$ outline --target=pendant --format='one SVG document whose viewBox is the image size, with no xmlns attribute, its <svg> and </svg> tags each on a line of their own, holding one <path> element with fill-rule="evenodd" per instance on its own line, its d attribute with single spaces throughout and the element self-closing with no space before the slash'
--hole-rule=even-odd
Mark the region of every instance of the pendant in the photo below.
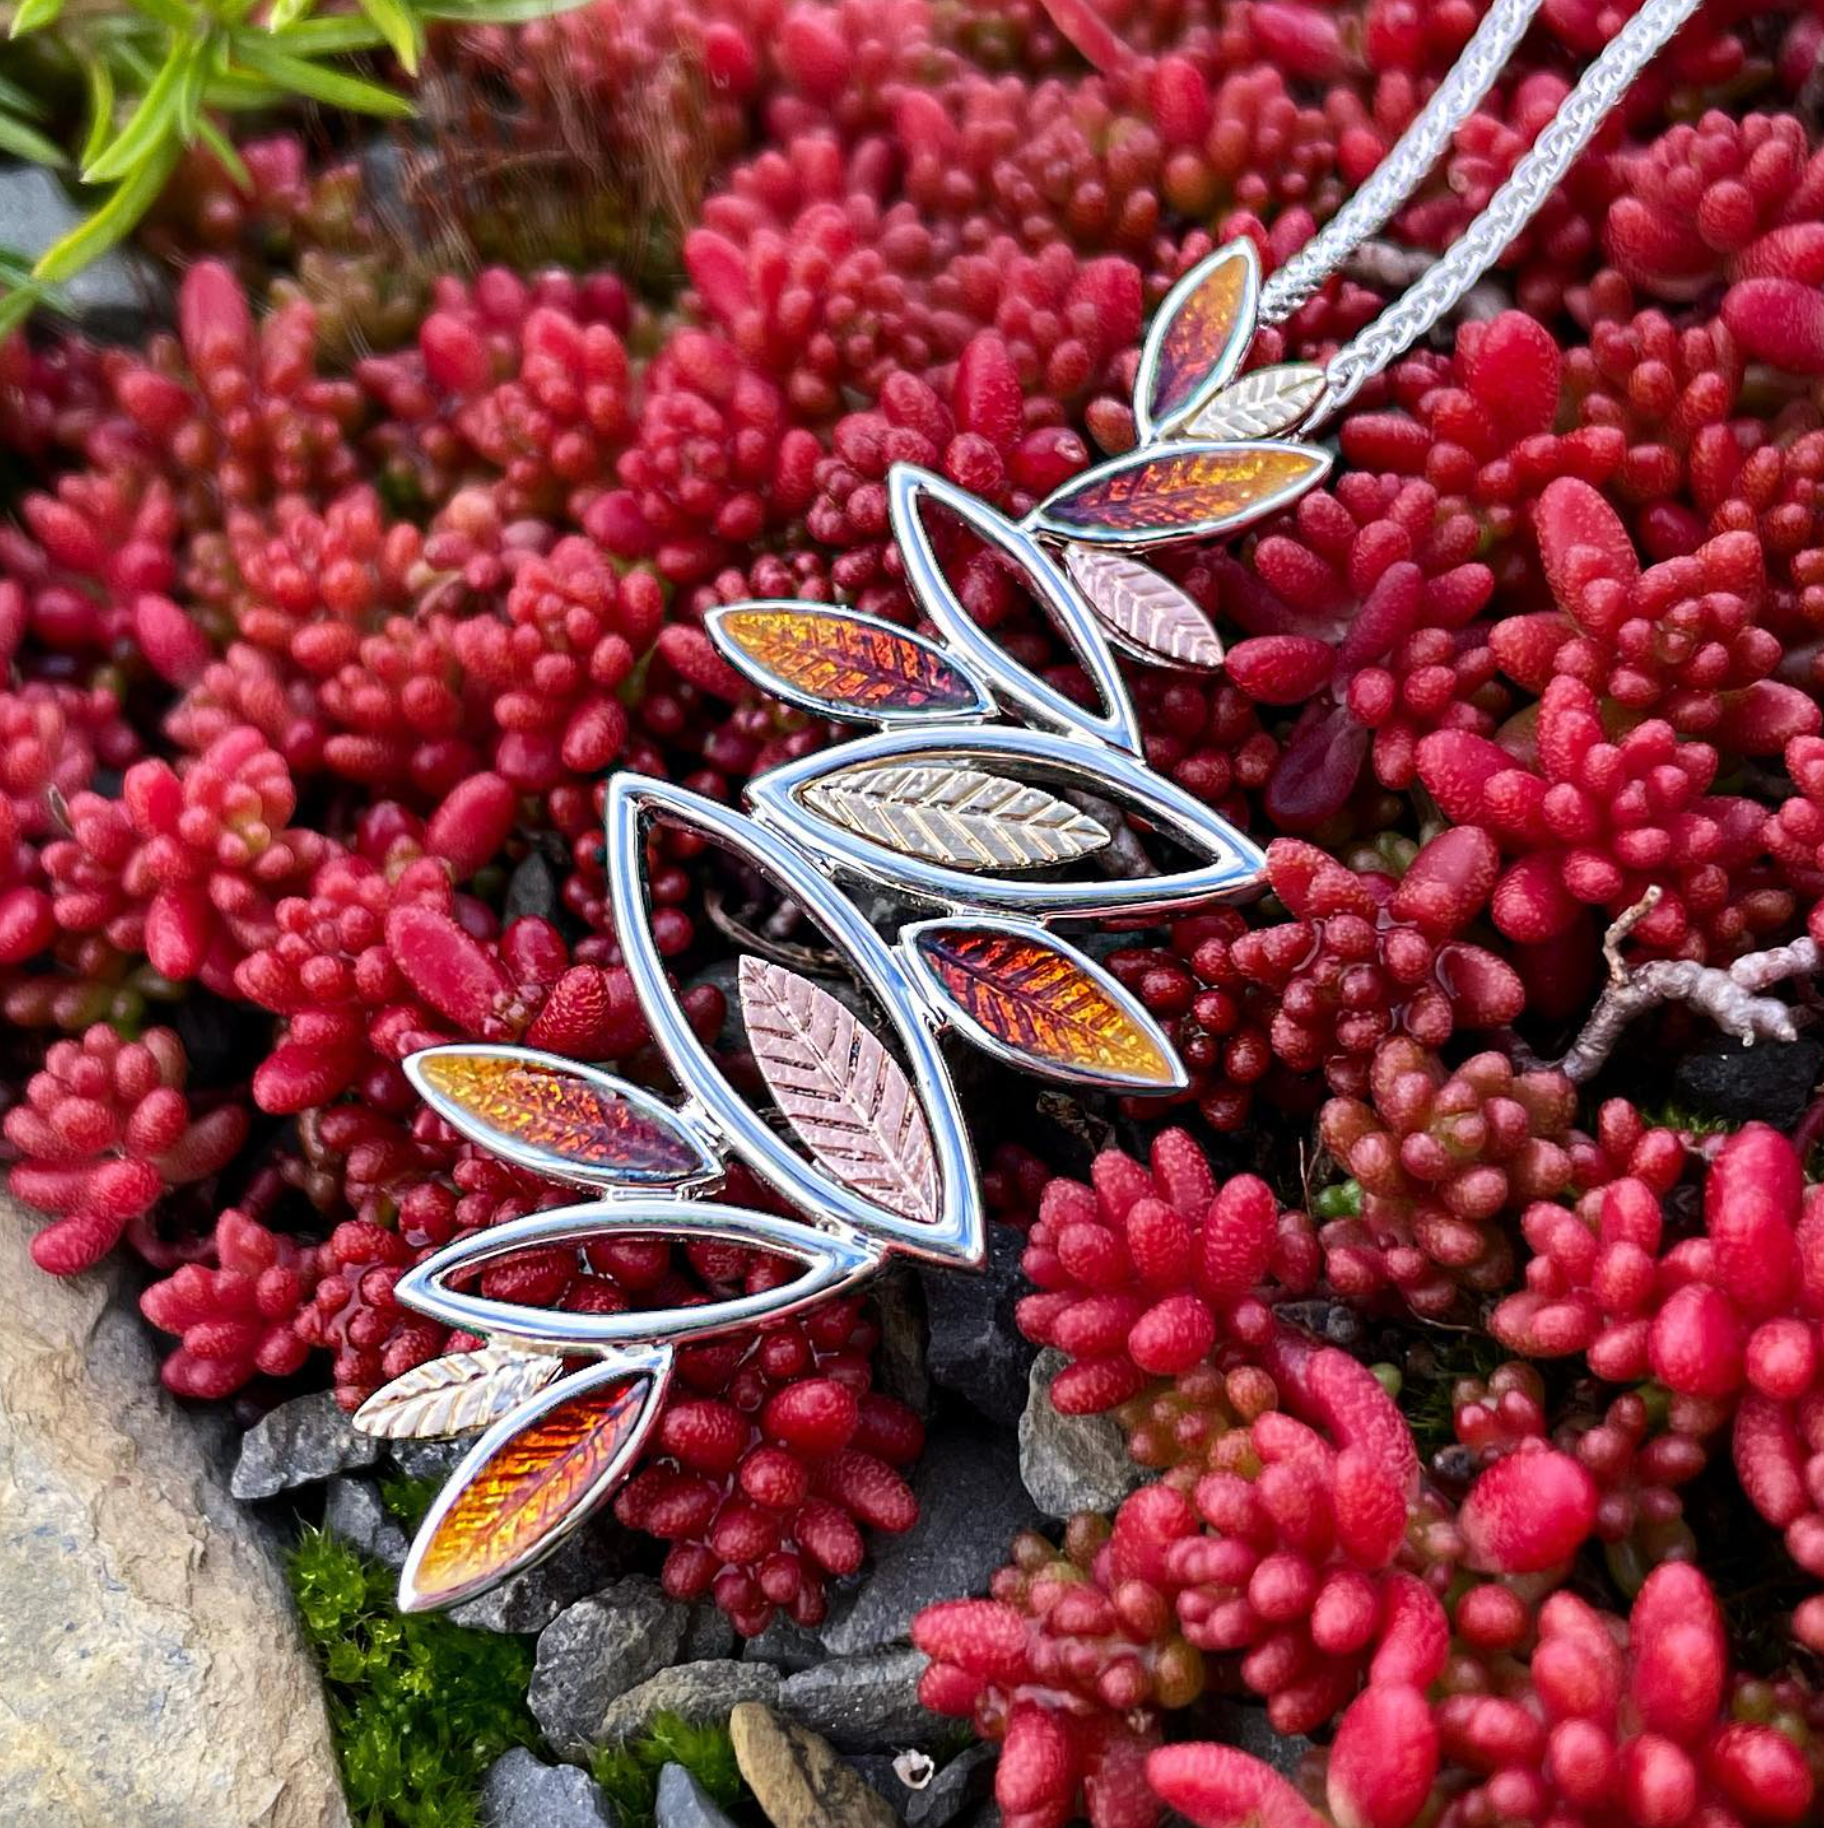
<svg viewBox="0 0 1824 1828">
<path fill-rule="evenodd" d="M 1329 473 L 1329 454 L 1287 438 L 1323 393 L 1322 371 L 1294 364 L 1234 379 L 1254 332 L 1261 280 L 1252 244 L 1233 243 L 1181 279 L 1148 332 L 1135 388 L 1139 446 L 1068 481 L 1017 524 L 932 472 L 900 464 L 889 473 L 889 513 L 910 589 L 937 639 L 837 606 L 761 600 L 713 610 L 706 625 L 722 655 L 763 689 L 819 716 L 875 729 L 754 780 L 745 814 L 664 781 L 620 773 L 608 788 L 606 862 L 613 922 L 648 1025 L 682 1093 L 675 1104 L 591 1066 L 525 1047 L 457 1042 L 407 1059 L 410 1082 L 441 1119 L 495 1156 L 590 1196 L 461 1238 L 402 1275 L 393 1292 L 404 1305 L 487 1343 L 420 1365 L 370 1397 L 353 1421 L 383 1439 L 478 1435 L 425 1518 L 400 1577 L 402 1611 L 454 1605 L 538 1561 L 612 1495 L 637 1461 L 662 1410 L 679 1346 L 766 1324 L 853 1289 L 895 1256 L 963 1269 L 982 1265 L 986 1220 L 968 1130 L 941 1042 L 947 1036 L 1040 1077 L 1135 1097 L 1183 1090 L 1185 1071 L 1146 1009 L 1101 966 L 1046 924 L 1165 917 L 1258 893 L 1263 853 L 1224 819 L 1149 769 L 1115 651 L 1150 665 L 1208 671 L 1221 666 L 1221 641 L 1197 603 L 1131 549 L 1232 534 L 1285 507 Z M 758 873 L 816 927 L 879 1019 L 870 1021 L 812 979 L 757 955 L 739 959 L 737 1000 L 771 1113 L 740 1092 L 683 1017 L 649 928 L 648 839 L 656 825 L 691 833 Z M 586 1314 L 523 1306 L 474 1287 L 485 1268 L 528 1250 L 575 1249 L 631 1238 L 726 1243 L 779 1256 L 797 1272 L 763 1291 L 687 1307 Z M 1087 710 L 1011 657 L 970 619 L 942 570 L 925 516 L 932 507 L 954 516 L 1018 575 L 1092 681 L 1099 703 Z M 1096 874 L 1122 811 L 1174 852 L 1152 875 Z M 746 1167 L 802 1218 L 729 1206 L 714 1197 L 730 1163 Z M 889 894 L 916 916 L 888 939 L 851 896 L 856 883 Z"/>
</svg>

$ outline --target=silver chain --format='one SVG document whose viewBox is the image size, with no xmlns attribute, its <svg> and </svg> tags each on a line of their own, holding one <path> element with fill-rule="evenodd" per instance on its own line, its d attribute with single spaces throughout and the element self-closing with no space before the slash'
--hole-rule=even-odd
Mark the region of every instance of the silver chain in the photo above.
<svg viewBox="0 0 1824 1828">
<path fill-rule="evenodd" d="M 1499 77 L 1541 6 L 1541 0 L 1495 0 L 1448 74 L 1367 181 L 1308 243 L 1267 281 L 1261 292 L 1259 322 L 1270 324 L 1282 321 L 1307 301 L 1363 242 L 1380 230 L 1420 185 Z"/>
<path fill-rule="evenodd" d="M 1362 386 L 1413 345 L 1457 305 L 1526 226 L 1643 69 L 1699 7 L 1700 0 L 1650 0 L 1606 46 L 1509 177 L 1465 233 L 1440 260 L 1332 358 L 1326 369 L 1326 392 L 1304 423 L 1307 433 L 1339 412 Z"/>
</svg>

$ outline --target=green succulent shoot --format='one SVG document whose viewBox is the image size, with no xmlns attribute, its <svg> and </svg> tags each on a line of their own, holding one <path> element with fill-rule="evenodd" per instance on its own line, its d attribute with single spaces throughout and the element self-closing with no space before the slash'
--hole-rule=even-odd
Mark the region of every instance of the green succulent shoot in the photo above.
<svg viewBox="0 0 1824 1828">
<path fill-rule="evenodd" d="M 409 77 L 418 71 L 429 28 L 438 23 L 516 23 L 569 10 L 584 0 L 358 0 L 358 10 L 318 15 L 312 0 L 0 0 L 8 40 L 0 47 L 0 153 L 63 172 L 95 199 L 88 215 L 22 272 L 13 262 L 0 272 L 0 336 L 15 326 L 54 288 L 123 240 L 152 207 L 184 152 L 200 142 L 238 183 L 248 181 L 230 131 L 235 117 L 309 103 L 371 117 L 405 117 L 414 113 L 410 94 L 373 77 L 374 57 L 390 55 Z M 62 95 L 80 92 L 80 108 L 62 106 Z"/>
</svg>

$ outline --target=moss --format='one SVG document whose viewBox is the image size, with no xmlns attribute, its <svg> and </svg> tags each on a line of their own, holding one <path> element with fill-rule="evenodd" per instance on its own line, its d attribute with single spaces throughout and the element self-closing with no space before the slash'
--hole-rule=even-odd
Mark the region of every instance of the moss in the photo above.
<svg viewBox="0 0 1824 1828">
<path fill-rule="evenodd" d="M 442 1481 L 435 1478 L 411 1478 L 401 1474 L 381 1480 L 380 1495 L 386 1510 L 409 1531 L 415 1531 L 424 1518 L 442 1486 Z"/>
<path fill-rule="evenodd" d="M 525 1703 L 534 1655 L 528 1639 L 462 1629 L 439 1617 L 399 1615 L 394 1606 L 395 1576 L 319 1530 L 307 1530 L 290 1558 L 288 1573 L 304 1629 L 323 1670 L 330 1719 L 351 1812 L 360 1828 L 479 1828 L 479 1785 L 490 1764 L 515 1745 L 540 1746 L 538 1731 Z"/>
<path fill-rule="evenodd" d="M 688 1769 L 719 1807 L 734 1807 L 744 1793 L 729 1734 L 725 1725 L 694 1725 L 674 1714 L 659 1714 L 644 1737 L 597 1752 L 592 1764 L 593 1776 L 612 1800 L 623 1828 L 652 1828 L 659 1775 L 665 1763 L 677 1763 Z"/>
</svg>

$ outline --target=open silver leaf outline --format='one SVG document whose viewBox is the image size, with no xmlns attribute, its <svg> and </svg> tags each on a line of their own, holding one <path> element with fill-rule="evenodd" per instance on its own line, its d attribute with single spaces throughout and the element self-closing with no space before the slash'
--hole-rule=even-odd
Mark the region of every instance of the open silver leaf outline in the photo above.
<svg viewBox="0 0 1824 1828">
<path fill-rule="evenodd" d="M 531 1214 L 459 1239 L 405 1272 L 393 1289 L 402 1304 L 455 1330 L 483 1334 L 533 1352 L 598 1355 L 643 1346 L 712 1338 L 767 1320 L 777 1320 L 849 1287 L 877 1270 L 884 1252 L 854 1228 L 832 1223 L 816 1227 L 796 1219 L 713 1203 L 660 1198 L 604 1200 Z M 625 1238 L 662 1238 L 683 1243 L 714 1241 L 786 1255 L 805 1265 L 803 1275 L 774 1288 L 694 1306 L 600 1314 L 526 1306 L 455 1286 L 494 1263 L 526 1251 L 586 1245 Z"/>
<path fill-rule="evenodd" d="M 759 821 L 670 783 L 623 772 L 610 781 L 606 813 L 606 865 L 613 923 L 643 1011 L 667 1063 L 732 1151 L 795 1207 L 858 1230 L 925 1261 L 980 1266 L 985 1252 L 985 1215 L 966 1124 L 924 1004 L 903 965 L 852 900 L 832 883 L 815 857 Z M 648 827 L 658 820 L 696 832 L 750 864 L 806 914 L 885 1016 L 933 1136 L 940 1194 L 936 1221 L 929 1224 L 907 1218 L 843 1183 L 801 1154 L 745 1100 L 682 1015 L 652 934 L 646 888 Z"/>
<path fill-rule="evenodd" d="M 852 877 L 872 882 L 942 910 L 996 910 L 1044 919 L 1098 919 L 1184 912 L 1215 903 L 1251 898 L 1259 892 L 1265 857 L 1259 846 L 1207 807 L 1133 758 L 1109 749 L 1095 751 L 1046 732 L 987 727 L 892 732 L 840 745 L 770 771 L 749 783 L 748 796 L 757 818 Z M 1201 865 L 1151 877 L 1081 882 L 990 876 L 954 870 L 900 854 L 822 820 L 803 798 L 807 785 L 841 770 L 913 761 L 980 766 L 1001 774 L 1036 772 L 1094 795 L 1130 805 L 1164 834 L 1207 859 Z"/>
<path fill-rule="evenodd" d="M 517 1409 L 502 1417 L 471 1447 L 438 1494 L 415 1535 L 400 1576 L 398 1606 L 407 1613 L 452 1607 L 547 1558 L 613 1494 L 641 1454 L 665 1406 L 675 1357 L 669 1346 L 630 1348 L 549 1385 Z M 428 1591 L 424 1579 L 425 1557 L 451 1511 L 504 1447 L 558 1406 L 622 1379 L 645 1381 L 641 1412 L 610 1460 L 598 1470 L 585 1490 L 571 1499 L 521 1551 L 468 1582 Z"/>
<path fill-rule="evenodd" d="M 1136 375 L 1134 398 L 1136 426 L 1142 443 L 1153 442 L 1178 428 L 1224 387 L 1238 369 L 1255 335 L 1259 307 L 1260 273 L 1258 256 L 1252 242 L 1242 237 L 1213 251 L 1175 283 L 1148 326 Z M 1222 315 L 1208 308 L 1210 288 L 1233 286 L 1235 296 L 1233 309 Z"/>
<path fill-rule="evenodd" d="M 1140 755 L 1143 744 L 1131 700 L 1097 620 L 1063 571 L 1029 532 L 943 477 L 913 464 L 895 463 L 888 473 L 889 517 L 913 595 L 951 650 L 992 683 L 997 694 L 1034 724 Z M 1099 695 L 1103 709 L 1093 713 L 1063 695 L 989 638 L 966 612 L 943 571 L 922 512 L 925 503 L 934 503 L 949 511 L 1021 575 L 1037 602 L 1079 660 Z"/>
</svg>

